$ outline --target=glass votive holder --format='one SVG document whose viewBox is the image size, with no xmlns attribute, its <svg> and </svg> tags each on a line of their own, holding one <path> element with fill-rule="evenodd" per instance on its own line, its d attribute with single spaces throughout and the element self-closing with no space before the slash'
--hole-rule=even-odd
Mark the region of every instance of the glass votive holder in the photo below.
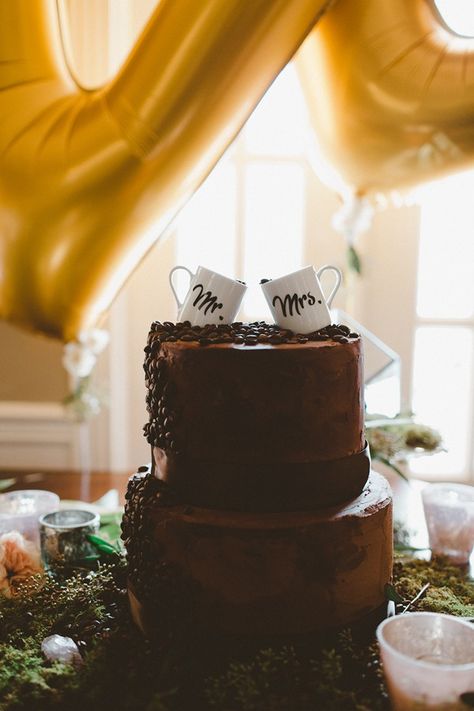
<svg viewBox="0 0 474 711">
<path fill-rule="evenodd" d="M 449 558 L 452 563 L 458 565 L 467 565 L 474 546 L 474 486 L 446 483 L 427 484 L 421 492 L 431 551 L 433 556 L 441 555 Z"/>
<path fill-rule="evenodd" d="M 8 492 L 0 496 L 0 535 L 10 531 L 18 531 L 26 538 L 39 546 L 40 541 L 39 528 L 39 516 L 54 511 L 59 507 L 60 499 L 58 495 L 50 491 L 32 489 Z"/>
<path fill-rule="evenodd" d="M 404 614 L 386 619 L 377 627 L 377 637 L 380 648 L 382 663 L 390 697 L 394 711 L 411 711 L 415 709 L 434 709 L 465 710 L 466 706 L 462 700 L 462 694 L 471 694 L 474 690 L 474 628 L 470 623 L 448 615 L 424 612 Z"/>
<path fill-rule="evenodd" d="M 50 569 L 55 567 L 80 565 L 89 558 L 95 555 L 96 551 L 88 539 L 88 534 L 97 534 L 100 523 L 100 516 L 90 511 L 75 509 L 69 509 L 52 512 L 42 516 L 40 520 L 41 554 L 45 568 Z"/>
</svg>

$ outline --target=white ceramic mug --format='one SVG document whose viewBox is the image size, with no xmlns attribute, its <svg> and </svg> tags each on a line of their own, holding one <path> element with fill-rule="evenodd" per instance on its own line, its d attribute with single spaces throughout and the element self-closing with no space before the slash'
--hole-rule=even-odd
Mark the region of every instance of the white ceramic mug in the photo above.
<svg viewBox="0 0 474 711">
<path fill-rule="evenodd" d="M 238 311 L 243 297 L 247 288 L 245 284 L 222 275 L 203 267 L 199 266 L 194 274 L 185 266 L 175 266 L 169 274 L 170 285 L 178 305 L 177 321 L 190 321 L 192 325 L 201 326 L 208 324 L 228 324 L 233 322 Z M 183 301 L 181 302 L 173 282 L 173 275 L 179 270 L 183 270 L 188 273 L 190 280 L 189 289 Z"/>
<path fill-rule="evenodd" d="M 342 280 L 341 271 L 336 267 L 327 264 L 316 271 L 312 265 L 276 279 L 261 283 L 261 287 L 275 322 L 279 326 L 303 334 L 318 330 L 330 324 L 331 320 L 329 309 Z M 336 276 L 336 282 L 331 292 L 327 298 L 324 296 L 319 279 L 325 271 L 332 271 Z"/>
</svg>

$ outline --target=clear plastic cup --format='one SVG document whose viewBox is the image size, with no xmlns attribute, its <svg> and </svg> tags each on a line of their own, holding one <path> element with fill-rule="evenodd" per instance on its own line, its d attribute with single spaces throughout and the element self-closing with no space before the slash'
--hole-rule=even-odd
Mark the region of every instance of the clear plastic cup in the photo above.
<svg viewBox="0 0 474 711">
<path fill-rule="evenodd" d="M 377 627 L 377 638 L 379 643 L 384 672 L 392 705 L 394 711 L 409 711 L 427 709 L 448 711 L 463 710 L 467 708 L 462 699 L 462 695 L 474 692 L 474 626 L 468 622 L 452 616 L 434 613 L 420 612 L 404 614 L 386 619 Z"/>
<path fill-rule="evenodd" d="M 60 499 L 58 495 L 49 491 L 33 489 L 14 491 L 0 495 L 0 535 L 13 530 L 19 532 L 26 538 L 34 542 L 39 546 L 40 539 L 39 532 L 39 516 L 59 509 Z"/>
<path fill-rule="evenodd" d="M 439 555 L 448 557 L 452 563 L 459 565 L 467 565 L 474 546 L 474 486 L 446 483 L 426 484 L 421 493 L 431 549 L 434 556 Z"/>
</svg>

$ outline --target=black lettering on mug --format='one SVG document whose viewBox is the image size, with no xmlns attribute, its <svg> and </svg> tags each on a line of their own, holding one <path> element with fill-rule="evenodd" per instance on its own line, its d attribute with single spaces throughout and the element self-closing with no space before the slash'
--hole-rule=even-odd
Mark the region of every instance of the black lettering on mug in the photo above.
<svg viewBox="0 0 474 711">
<path fill-rule="evenodd" d="M 203 311 L 207 315 L 210 309 L 212 314 L 217 309 L 223 309 L 223 304 L 217 301 L 217 297 L 213 295 L 211 291 L 204 291 L 204 287 L 202 284 L 198 284 L 193 287 L 193 291 L 200 290 L 196 298 L 193 303 L 193 306 L 197 307 L 197 309 Z M 218 317 L 222 320 L 222 316 Z"/>
<path fill-rule="evenodd" d="M 314 296 L 309 292 L 299 297 L 297 293 L 291 294 L 286 294 L 283 298 L 277 295 L 272 300 L 272 304 L 275 309 L 278 302 L 284 317 L 297 315 L 301 315 L 301 311 L 308 305 L 311 306 L 315 304 L 316 300 Z"/>
</svg>

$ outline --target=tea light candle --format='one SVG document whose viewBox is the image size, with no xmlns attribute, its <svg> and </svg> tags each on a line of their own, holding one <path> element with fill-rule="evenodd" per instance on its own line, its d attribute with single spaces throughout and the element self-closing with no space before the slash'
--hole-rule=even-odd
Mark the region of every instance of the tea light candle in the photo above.
<svg viewBox="0 0 474 711">
<path fill-rule="evenodd" d="M 59 496 L 52 492 L 41 490 L 20 490 L 6 493 L 0 496 L 0 535 L 9 531 L 18 531 L 26 538 L 39 545 L 39 516 L 58 509 L 60 501 Z"/>
<path fill-rule="evenodd" d="M 46 569 L 59 564 L 76 564 L 90 556 L 95 554 L 95 550 L 88 540 L 87 536 L 98 532 L 100 521 L 100 516 L 90 511 L 75 509 L 58 511 L 44 515 L 40 519 L 41 548 L 42 558 Z"/>
<path fill-rule="evenodd" d="M 429 484 L 423 488 L 421 493 L 428 531 L 431 550 L 433 555 L 442 555 L 448 557 L 453 564 L 467 565 L 474 546 L 474 487 L 466 485 L 445 483 L 436 484 Z"/>
<path fill-rule="evenodd" d="M 389 693 L 394 711 L 411 711 L 415 709 L 466 709 L 460 695 L 474 691 L 474 628 L 470 623 L 448 615 L 434 613 L 420 612 L 408 613 L 386 619 L 377 627 L 377 637 Z"/>
</svg>

